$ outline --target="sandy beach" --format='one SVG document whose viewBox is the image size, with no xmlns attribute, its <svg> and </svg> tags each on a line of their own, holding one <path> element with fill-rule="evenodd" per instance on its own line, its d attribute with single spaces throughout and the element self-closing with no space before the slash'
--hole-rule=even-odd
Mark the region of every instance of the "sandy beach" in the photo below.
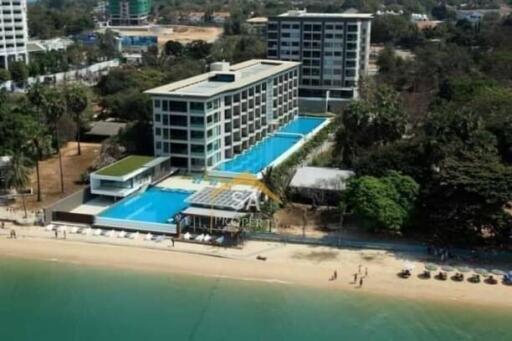
<svg viewBox="0 0 512 341">
<path fill-rule="evenodd" d="M 394 254 L 382 251 L 370 250 L 352 250 L 315 246 L 249 241 L 241 249 L 223 248 L 179 242 L 173 248 L 169 241 L 158 243 L 151 241 L 69 235 L 67 240 L 52 239 L 53 234 L 38 227 L 18 228 L 18 239 L 7 238 L 8 230 L 0 231 L 0 257 L 12 257 L 125 269 L 177 273 L 255 281 L 281 283 L 285 285 L 299 285 L 336 290 L 350 290 L 362 293 L 396 296 L 409 299 L 422 300 L 433 300 L 460 304 L 477 305 L 508 308 L 512 307 L 512 287 L 503 285 L 473 284 L 466 281 L 461 283 L 450 280 L 445 281 L 420 279 L 416 276 L 423 270 L 423 262 L 410 256 Z M 412 262 L 416 266 L 410 279 L 401 279 L 396 275 L 406 262 Z M 361 264 L 362 274 L 368 269 L 368 275 L 364 279 L 362 289 L 352 281 Z M 338 275 L 337 280 L 329 280 L 335 269 Z M 267 257 L 266 261 L 256 260 L 257 256 Z"/>
</svg>

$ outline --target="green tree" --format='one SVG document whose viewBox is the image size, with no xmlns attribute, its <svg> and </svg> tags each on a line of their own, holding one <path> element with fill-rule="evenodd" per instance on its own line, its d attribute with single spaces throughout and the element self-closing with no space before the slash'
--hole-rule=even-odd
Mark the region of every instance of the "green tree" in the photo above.
<svg viewBox="0 0 512 341">
<path fill-rule="evenodd" d="M 27 218 L 27 211 L 25 195 L 25 191 L 26 187 L 30 184 L 30 169 L 27 165 L 27 160 L 23 154 L 14 154 L 11 159 L 6 178 L 8 187 L 17 189 L 18 194 L 21 194 L 23 204 L 24 212 L 24 217 Z"/>
<path fill-rule="evenodd" d="M 11 62 L 9 65 L 9 69 L 11 76 L 12 79 L 17 85 L 22 86 L 25 84 L 29 76 L 29 73 L 27 65 L 22 61 L 14 61 L 16 62 Z"/>
<path fill-rule="evenodd" d="M 398 231 L 402 229 L 408 222 L 414 210 L 419 190 L 419 186 L 411 177 L 402 175 L 396 172 L 391 172 L 387 176 L 380 178 L 369 176 L 363 176 L 350 181 L 344 196 L 346 202 L 355 215 L 362 220 L 363 225 L 377 229 L 393 230 Z"/>
<path fill-rule="evenodd" d="M 8 70 L 1 68 L 0 69 L 0 83 L 2 83 L 11 79 L 11 76 Z"/>
<path fill-rule="evenodd" d="M 333 152 L 335 157 L 347 166 L 351 166 L 358 155 L 363 151 L 375 146 L 381 146 L 394 141 L 401 139 L 405 133 L 407 121 L 406 113 L 403 110 L 399 94 L 390 88 L 385 86 L 380 86 L 374 94 L 370 94 L 367 99 L 354 102 L 344 112 L 342 116 L 342 124 L 339 128 L 336 134 L 336 144 Z"/>
</svg>

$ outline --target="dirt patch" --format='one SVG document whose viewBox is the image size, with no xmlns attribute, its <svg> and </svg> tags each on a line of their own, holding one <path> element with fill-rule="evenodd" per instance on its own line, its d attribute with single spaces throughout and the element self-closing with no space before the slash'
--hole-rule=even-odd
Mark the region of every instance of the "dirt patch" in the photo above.
<svg viewBox="0 0 512 341">
<path fill-rule="evenodd" d="M 338 252 L 330 251 L 312 251 L 308 253 L 301 252 L 297 252 L 292 255 L 292 258 L 311 261 L 318 263 L 325 261 L 333 261 L 337 259 L 338 257 Z"/>
<path fill-rule="evenodd" d="M 278 232 L 288 234 L 301 235 L 305 232 L 307 236 L 313 236 L 320 237 L 329 234 L 338 228 L 339 224 L 339 216 L 335 209 L 329 208 L 319 208 L 312 211 L 310 205 L 293 204 L 288 205 L 276 212 L 275 217 L 278 223 Z"/>
<path fill-rule="evenodd" d="M 36 172 L 34 168 L 31 178 L 31 186 L 35 194 L 27 197 L 27 208 L 30 210 L 36 210 L 45 207 L 58 200 L 84 187 L 84 185 L 78 183 L 80 176 L 94 161 L 100 152 L 101 144 L 91 143 L 81 143 L 82 155 L 78 156 L 76 142 L 71 142 L 61 149 L 63 166 L 64 182 L 64 193 L 61 194 L 58 156 L 56 155 L 44 161 L 40 162 L 40 172 L 41 184 L 42 202 L 37 202 L 37 197 L 36 193 L 37 189 Z M 21 200 L 16 203 L 16 207 L 21 208 Z"/>
</svg>

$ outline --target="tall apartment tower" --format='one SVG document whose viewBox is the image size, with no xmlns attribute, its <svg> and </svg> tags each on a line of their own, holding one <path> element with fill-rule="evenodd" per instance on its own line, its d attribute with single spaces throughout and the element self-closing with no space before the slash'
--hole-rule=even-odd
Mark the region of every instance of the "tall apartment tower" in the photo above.
<svg viewBox="0 0 512 341">
<path fill-rule="evenodd" d="M 27 18 L 27 11 L 26 0 L 0 0 L 0 68 L 8 68 L 10 63 L 14 61 L 28 61 L 27 44 L 28 37 Z"/>
<path fill-rule="evenodd" d="M 305 100 L 318 101 L 325 103 L 346 101 L 358 97 L 358 83 L 361 77 L 367 73 L 370 49 L 371 14 L 351 13 L 332 14 L 322 13 L 309 13 L 305 10 L 294 10 L 268 19 L 267 30 L 267 59 L 275 59 L 302 62 L 299 93 L 301 101 Z"/>
<path fill-rule="evenodd" d="M 272 132 L 298 116 L 298 88 L 299 62 L 264 60 L 250 60 L 234 65 L 225 62 L 213 63 L 210 72 L 146 91 L 153 99 L 154 152 L 156 156 L 171 156 L 171 166 L 191 172 L 201 172 L 213 169 L 224 161 L 230 159 L 246 150 Z"/>
<path fill-rule="evenodd" d="M 148 23 L 148 16 L 150 12 L 151 8 L 151 0 L 109 0 L 109 6 L 110 20 L 111 24 L 115 26 L 124 25 L 144 25 Z"/>
</svg>

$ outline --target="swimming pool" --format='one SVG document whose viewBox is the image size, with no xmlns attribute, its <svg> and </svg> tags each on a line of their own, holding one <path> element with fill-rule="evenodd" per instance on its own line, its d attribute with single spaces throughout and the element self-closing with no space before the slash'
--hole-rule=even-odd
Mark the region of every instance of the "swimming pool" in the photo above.
<svg viewBox="0 0 512 341">
<path fill-rule="evenodd" d="M 321 118 L 299 116 L 282 127 L 272 134 L 232 159 L 221 164 L 215 168 L 215 171 L 238 173 L 246 172 L 256 174 L 262 171 L 302 139 L 301 135 L 305 135 L 311 132 L 321 125 L 327 119 Z"/>
<path fill-rule="evenodd" d="M 273 136 L 268 137 L 256 144 L 245 152 L 228 161 L 223 163 L 216 168 L 216 170 L 238 173 L 247 172 L 255 174 L 258 173 L 274 160 L 285 152 L 292 146 L 298 142 L 301 138 L 300 136 L 273 135 Z"/>
<path fill-rule="evenodd" d="M 313 117 L 299 116 L 282 127 L 277 131 L 280 133 L 295 133 L 304 135 L 310 133 L 324 122 L 325 122 L 325 118 Z"/>
<path fill-rule="evenodd" d="M 166 224 L 174 223 L 171 220 L 174 216 L 188 206 L 185 200 L 192 192 L 163 189 L 156 187 L 152 187 L 144 192 L 125 198 L 99 214 L 99 217 L 104 218 L 120 220 L 125 220 L 149 223 Z"/>
</svg>

